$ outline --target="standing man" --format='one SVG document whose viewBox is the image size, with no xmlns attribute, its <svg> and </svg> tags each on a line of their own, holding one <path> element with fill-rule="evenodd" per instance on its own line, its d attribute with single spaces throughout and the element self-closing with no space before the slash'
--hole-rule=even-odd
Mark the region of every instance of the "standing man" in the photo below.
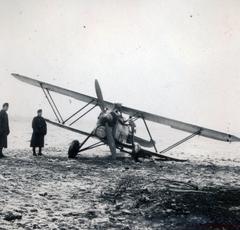
<svg viewBox="0 0 240 230">
<path fill-rule="evenodd" d="M 9 107 L 9 105 L 8 103 L 4 103 L 0 112 L 0 158 L 3 158 L 4 156 L 2 152 L 3 148 L 7 148 L 7 136 L 8 136 L 10 132 L 9 128 L 9 124 L 7 111 Z"/>
<path fill-rule="evenodd" d="M 30 145 L 33 149 L 33 155 L 36 156 L 36 147 L 39 147 L 39 151 L 38 155 L 42 155 L 42 147 L 44 147 L 44 138 L 47 133 L 47 125 L 45 120 L 42 116 L 42 111 L 40 108 L 37 112 L 37 116 L 33 118 L 32 124 L 33 132 L 31 140 L 31 145 Z"/>
</svg>

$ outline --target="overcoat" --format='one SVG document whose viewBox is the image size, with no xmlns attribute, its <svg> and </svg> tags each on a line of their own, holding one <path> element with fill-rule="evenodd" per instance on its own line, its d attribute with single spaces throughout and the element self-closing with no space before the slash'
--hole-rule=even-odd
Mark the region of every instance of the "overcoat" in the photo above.
<svg viewBox="0 0 240 230">
<path fill-rule="evenodd" d="M 7 148 L 7 136 L 8 136 L 10 132 L 9 127 L 8 115 L 6 111 L 2 110 L 0 112 L 0 148 Z"/>
<path fill-rule="evenodd" d="M 33 147 L 44 147 L 44 138 L 47 133 L 47 126 L 46 122 L 44 118 L 39 116 L 35 116 L 37 117 L 34 117 L 32 123 L 32 127 L 33 131 L 30 146 Z"/>
</svg>

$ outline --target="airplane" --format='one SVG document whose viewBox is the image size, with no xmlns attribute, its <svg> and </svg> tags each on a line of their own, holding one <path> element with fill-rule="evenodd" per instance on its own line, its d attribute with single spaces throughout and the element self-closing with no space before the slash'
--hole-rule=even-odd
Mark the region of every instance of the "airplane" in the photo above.
<svg viewBox="0 0 240 230">
<path fill-rule="evenodd" d="M 47 122 L 58 127 L 63 128 L 82 135 L 87 136 L 81 144 L 78 140 L 74 140 L 70 145 L 68 151 L 68 158 L 75 158 L 81 152 L 96 148 L 102 145 L 106 145 L 109 146 L 112 158 L 116 160 L 117 154 L 117 149 L 124 153 L 129 153 L 134 160 L 139 161 L 139 158 L 152 158 L 164 161 L 184 161 L 186 160 L 170 157 L 163 154 L 178 146 L 196 136 L 200 136 L 226 142 L 239 142 L 240 138 L 236 136 L 222 132 L 183 122 L 136 109 L 124 106 L 118 103 L 114 103 L 104 100 L 100 86 L 97 80 L 95 80 L 95 85 L 96 97 L 90 96 L 47 83 L 14 73 L 12 74 L 15 78 L 25 83 L 41 88 L 52 110 L 56 117 L 57 121 L 45 119 Z M 149 128 L 147 121 L 157 123 L 168 126 L 175 129 L 190 133 L 190 135 L 159 152 L 156 145 Z M 67 96 L 86 103 L 83 107 L 64 120 L 50 92 L 52 92 Z M 73 124 L 77 122 L 96 107 L 99 107 L 101 111 L 97 119 L 96 125 L 91 132 L 86 132 L 72 127 Z M 150 139 L 149 141 L 135 135 L 136 131 L 136 126 L 135 121 L 141 119 L 143 122 Z M 99 142 L 85 147 L 84 146 L 90 138 L 97 138 Z M 128 119 L 124 118 L 123 114 L 129 116 Z"/>
</svg>

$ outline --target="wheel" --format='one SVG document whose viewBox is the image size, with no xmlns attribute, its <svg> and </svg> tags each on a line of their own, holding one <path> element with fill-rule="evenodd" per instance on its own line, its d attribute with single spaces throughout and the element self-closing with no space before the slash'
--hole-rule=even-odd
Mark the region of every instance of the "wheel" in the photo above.
<svg viewBox="0 0 240 230">
<path fill-rule="evenodd" d="M 79 151 L 80 145 L 79 141 L 78 140 L 74 140 L 69 147 L 68 152 L 68 158 L 76 158 L 77 155 Z"/>
</svg>

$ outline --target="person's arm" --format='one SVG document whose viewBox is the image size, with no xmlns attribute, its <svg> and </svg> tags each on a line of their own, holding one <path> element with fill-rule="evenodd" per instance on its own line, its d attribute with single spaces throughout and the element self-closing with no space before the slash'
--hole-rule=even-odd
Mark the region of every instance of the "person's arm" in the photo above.
<svg viewBox="0 0 240 230">
<path fill-rule="evenodd" d="M 3 117 L 1 112 L 0 115 L 0 135 L 4 134 L 3 133 L 3 127 L 2 122 L 3 124 L 2 120 L 3 122 Z"/>
<path fill-rule="evenodd" d="M 47 124 L 44 118 L 44 129 L 45 127 L 44 135 L 48 134 L 47 133 Z"/>
<path fill-rule="evenodd" d="M 32 124 L 32 128 L 34 133 L 38 133 L 39 131 L 38 127 L 37 126 L 37 122 L 36 118 L 33 118 Z"/>
<path fill-rule="evenodd" d="M 8 115 L 6 115 L 6 134 L 9 135 L 10 134 L 9 123 Z"/>
<path fill-rule="evenodd" d="M 32 121 L 32 129 L 34 129 L 34 118 Z"/>
</svg>

